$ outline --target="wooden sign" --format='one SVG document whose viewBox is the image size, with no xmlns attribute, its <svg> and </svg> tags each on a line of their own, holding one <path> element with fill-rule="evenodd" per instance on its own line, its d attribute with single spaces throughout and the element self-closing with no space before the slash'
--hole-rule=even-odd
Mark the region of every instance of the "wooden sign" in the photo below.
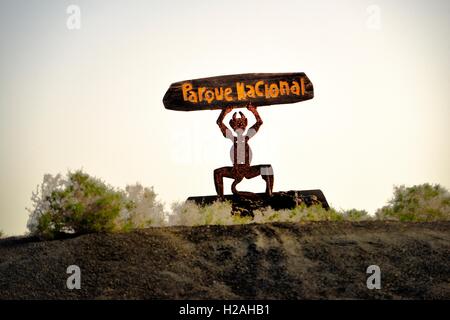
<svg viewBox="0 0 450 320">
<path fill-rule="evenodd" d="M 222 109 L 228 107 L 238 108 L 247 106 L 250 103 L 257 107 L 269 105 L 294 103 L 307 100 L 312 99 L 314 95 L 313 90 L 313 85 L 305 73 L 253 73 L 249 74 L 229 75 L 182 81 L 174 83 L 170 86 L 163 99 L 163 103 L 166 109 L 181 111 L 189 111 Z"/>
</svg>

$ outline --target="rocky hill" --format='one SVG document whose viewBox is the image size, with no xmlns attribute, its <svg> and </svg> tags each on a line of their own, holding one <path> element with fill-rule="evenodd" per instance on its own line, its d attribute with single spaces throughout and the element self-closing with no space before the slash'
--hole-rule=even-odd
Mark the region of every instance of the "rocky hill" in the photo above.
<svg viewBox="0 0 450 320">
<path fill-rule="evenodd" d="M 288 223 L 256 224 L 225 226 L 176 227 L 152 228 L 126 233 L 104 234 L 90 234 L 61 240 L 43 241 L 27 237 L 0 239 L 0 299 L 290 299 L 412 299 L 450 299 L 450 222 L 408 223 L 378 221 L 374 222 L 322 222 L 302 224 Z M 68 290 L 66 286 L 68 265 L 78 265 L 81 271 L 81 289 Z M 381 289 L 369 290 L 366 285 L 368 265 L 378 265 L 381 270 Z"/>
</svg>

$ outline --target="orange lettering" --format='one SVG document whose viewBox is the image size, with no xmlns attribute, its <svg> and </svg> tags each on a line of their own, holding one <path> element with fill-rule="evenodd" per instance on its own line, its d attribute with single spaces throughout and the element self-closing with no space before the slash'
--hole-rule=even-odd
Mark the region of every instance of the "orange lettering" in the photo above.
<svg viewBox="0 0 450 320">
<path fill-rule="evenodd" d="M 247 94 L 247 96 L 252 98 L 256 98 L 255 94 L 255 90 L 253 86 L 251 85 L 246 85 L 247 91 L 248 89 Z"/>
<path fill-rule="evenodd" d="M 305 93 L 305 89 L 304 78 L 302 77 L 300 79 L 301 87 L 301 91 L 302 97 Z"/>
<path fill-rule="evenodd" d="M 214 92 L 211 90 L 207 90 L 205 93 L 205 98 L 209 104 L 210 103 L 214 100 Z"/>
<path fill-rule="evenodd" d="M 299 84 L 295 81 L 291 82 L 293 83 L 290 89 L 293 94 L 298 95 L 300 94 L 300 89 Z"/>
<path fill-rule="evenodd" d="M 192 84 L 190 83 L 183 83 L 182 85 L 182 89 L 183 97 L 184 101 L 188 101 L 188 94 L 187 96 L 188 92 L 192 89 Z"/>
<path fill-rule="evenodd" d="M 269 87 L 269 85 L 267 84 L 265 84 L 265 95 L 266 99 L 270 98 Z"/>
<path fill-rule="evenodd" d="M 231 96 L 230 96 L 232 92 L 232 89 L 230 87 L 226 87 L 228 88 L 225 88 L 225 100 L 228 101 L 233 101 L 233 97 Z"/>
<path fill-rule="evenodd" d="M 269 93 L 272 98 L 274 98 L 278 97 L 279 93 L 279 90 L 277 84 L 273 83 L 275 84 L 271 84 L 269 88 Z"/>
<path fill-rule="evenodd" d="M 203 93 L 204 93 L 206 89 L 205 87 L 201 87 L 199 88 L 198 89 L 198 96 L 200 103 L 203 99 Z"/>
<path fill-rule="evenodd" d="M 245 100 L 246 98 L 246 93 L 244 87 L 244 83 L 237 82 L 236 85 L 237 92 L 238 98 L 238 100 Z"/>
<path fill-rule="evenodd" d="M 214 90 L 216 98 L 216 100 L 223 100 L 223 96 L 224 94 L 223 89 L 221 86 L 220 89 L 216 88 Z"/>
<path fill-rule="evenodd" d="M 262 81 L 258 81 L 257 83 L 256 81 L 255 87 L 255 91 L 257 96 L 261 97 L 264 96 L 264 93 L 258 88 L 264 84 L 264 82 Z"/>
<path fill-rule="evenodd" d="M 281 81 L 279 82 L 280 86 L 280 93 L 281 95 L 285 95 L 285 94 L 289 95 L 290 91 L 289 93 L 289 86 L 287 81 Z"/>
<path fill-rule="evenodd" d="M 189 93 L 188 100 L 193 103 L 197 103 L 198 102 L 198 98 L 196 92 L 194 91 L 189 91 Z"/>
</svg>

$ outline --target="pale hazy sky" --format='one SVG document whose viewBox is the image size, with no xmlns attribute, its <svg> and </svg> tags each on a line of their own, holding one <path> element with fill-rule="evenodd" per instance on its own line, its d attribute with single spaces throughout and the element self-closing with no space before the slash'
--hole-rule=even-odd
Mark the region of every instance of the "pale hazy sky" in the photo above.
<svg viewBox="0 0 450 320">
<path fill-rule="evenodd" d="M 393 184 L 439 183 L 450 188 L 450 130 L 449 41 L 450 1 L 175 1 L 2 1 L 0 7 L 0 229 L 11 235 L 25 232 L 31 193 L 46 173 L 54 174 L 80 168 L 119 188 L 135 182 L 154 187 L 160 199 L 168 205 L 192 195 L 214 195 L 213 169 L 229 164 L 229 141 L 223 138 L 215 123 L 220 111 L 177 112 L 163 109 L 162 97 L 172 82 L 202 77 L 249 72 L 305 72 L 314 84 L 315 98 L 301 103 L 259 108 L 264 124 L 251 142 L 254 164 L 271 163 L 275 174 L 275 190 L 322 189 L 331 205 L 340 208 L 360 208 L 373 212 L 391 197 Z M 78 5 L 81 11 L 81 30 L 68 30 L 66 8 L 71 4 Z M 264 182 L 259 178 L 239 184 L 242 189 L 264 191 Z M 375 20 L 378 9 L 380 25 Z"/>
</svg>

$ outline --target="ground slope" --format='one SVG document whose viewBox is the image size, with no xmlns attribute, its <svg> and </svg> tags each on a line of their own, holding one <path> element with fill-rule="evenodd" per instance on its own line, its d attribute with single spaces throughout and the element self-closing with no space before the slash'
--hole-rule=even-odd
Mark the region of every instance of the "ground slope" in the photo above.
<svg viewBox="0 0 450 320">
<path fill-rule="evenodd" d="M 325 298 L 338 299 L 407 298 L 450 299 L 450 222 L 416 223 L 382 222 L 318 222 L 305 224 L 283 223 L 216 226 L 151 228 L 124 234 L 91 234 L 69 239 L 42 242 L 29 238 L 11 238 L 0 240 L 0 299 L 188 299 L 318 299 Z M 366 268 L 374 264 L 381 268 L 382 290 L 368 290 L 366 284 Z M 81 268 L 81 290 L 66 289 L 66 267 L 74 264 Z"/>
</svg>

